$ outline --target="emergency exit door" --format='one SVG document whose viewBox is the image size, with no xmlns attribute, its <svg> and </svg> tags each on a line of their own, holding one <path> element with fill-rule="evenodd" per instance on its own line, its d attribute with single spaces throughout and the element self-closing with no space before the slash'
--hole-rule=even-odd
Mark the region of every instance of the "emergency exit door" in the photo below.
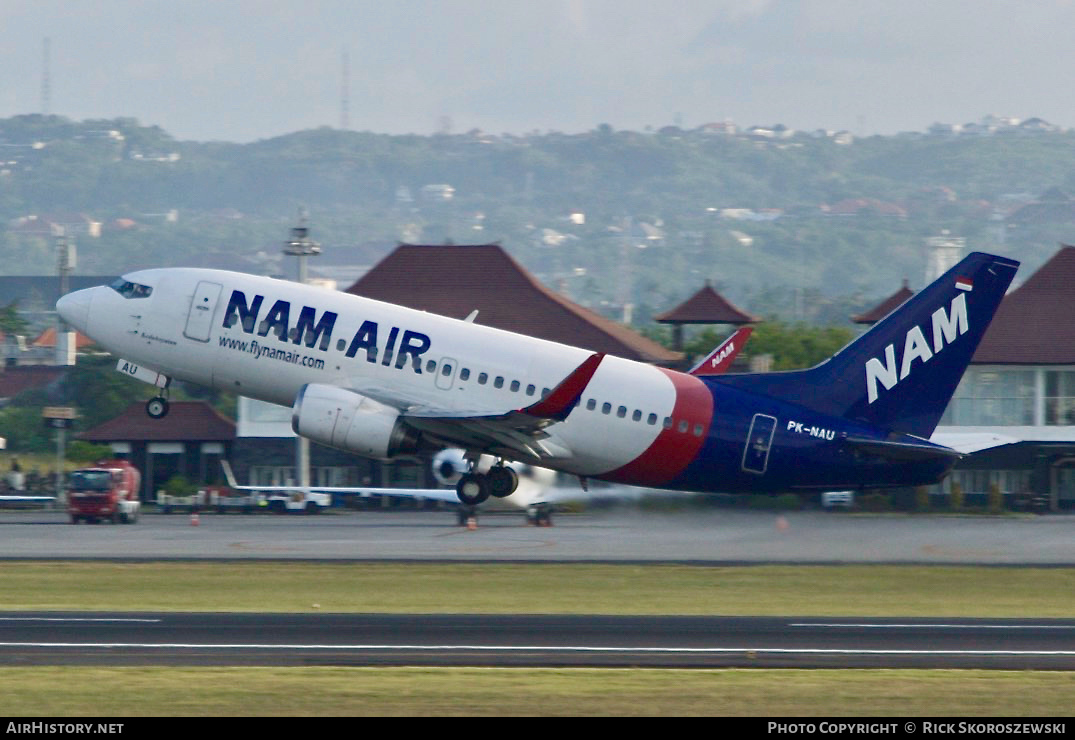
<svg viewBox="0 0 1075 740">
<path fill-rule="evenodd" d="M 762 474 L 766 472 L 768 459 L 776 424 L 776 418 L 760 414 L 756 414 L 753 418 L 747 439 L 742 462 L 742 470 L 757 474 Z"/>
</svg>

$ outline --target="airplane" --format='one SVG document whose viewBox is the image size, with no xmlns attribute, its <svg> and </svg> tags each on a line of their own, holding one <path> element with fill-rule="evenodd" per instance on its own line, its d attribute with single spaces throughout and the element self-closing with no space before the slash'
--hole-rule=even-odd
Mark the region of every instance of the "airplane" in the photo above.
<svg viewBox="0 0 1075 740">
<path fill-rule="evenodd" d="M 456 483 L 456 495 L 466 506 L 511 493 L 516 483 L 505 460 L 541 466 L 580 477 L 674 491 L 766 493 L 928 485 L 941 481 L 961 455 L 956 450 L 928 441 L 1019 266 L 1015 260 L 974 252 L 825 362 L 802 371 L 696 376 L 347 294 L 265 277 L 198 268 L 160 268 L 129 273 L 112 284 L 69 293 L 56 304 L 62 319 L 120 358 L 116 369 L 162 389 L 147 405 L 147 413 L 159 419 L 167 413 L 167 387 L 174 378 L 293 407 L 292 425 L 298 435 L 367 457 L 385 459 L 449 447 L 463 448 L 472 467 Z M 483 454 L 497 461 L 485 472 L 473 467 Z"/>
</svg>

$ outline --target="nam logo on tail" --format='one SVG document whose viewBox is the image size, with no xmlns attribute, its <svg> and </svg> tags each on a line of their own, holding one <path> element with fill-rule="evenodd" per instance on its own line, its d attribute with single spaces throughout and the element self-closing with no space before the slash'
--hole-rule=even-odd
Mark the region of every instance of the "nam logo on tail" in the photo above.
<svg viewBox="0 0 1075 740">
<path fill-rule="evenodd" d="M 948 311 L 943 306 L 932 313 L 932 343 L 928 342 L 921 327 L 916 325 L 906 332 L 901 361 L 897 362 L 895 344 L 889 344 L 885 349 L 885 362 L 873 357 L 865 363 L 868 402 L 872 404 L 878 397 L 878 381 L 886 390 L 890 390 L 911 373 L 913 360 L 919 359 L 923 364 L 969 330 L 969 323 L 965 296 L 972 288 L 971 281 L 959 278 L 956 285 L 961 292 L 953 298 Z"/>
</svg>

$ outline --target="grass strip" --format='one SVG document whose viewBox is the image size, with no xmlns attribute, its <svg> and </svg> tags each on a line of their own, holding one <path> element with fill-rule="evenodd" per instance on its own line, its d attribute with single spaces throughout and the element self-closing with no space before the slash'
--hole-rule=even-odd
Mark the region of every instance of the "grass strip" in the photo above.
<svg viewBox="0 0 1075 740">
<path fill-rule="evenodd" d="M 958 670 L 726 670 L 394 668 L 236 668 L 66 667 L 0 668 L 0 714 L 16 717 L 259 716 L 678 716 L 885 716 L 892 717 L 1005 716 L 1070 717 L 1075 675 L 1069 672 Z"/>
<path fill-rule="evenodd" d="M 146 563 L 9 561 L 4 564 L 0 587 L 0 610 L 138 611 L 229 611 L 383 613 L 484 613 L 877 616 L 1068 617 L 1075 613 L 1075 569 L 860 565 L 838 566 L 759 566 L 717 567 L 681 565 L 300 563 L 294 562 L 162 562 Z"/>
</svg>

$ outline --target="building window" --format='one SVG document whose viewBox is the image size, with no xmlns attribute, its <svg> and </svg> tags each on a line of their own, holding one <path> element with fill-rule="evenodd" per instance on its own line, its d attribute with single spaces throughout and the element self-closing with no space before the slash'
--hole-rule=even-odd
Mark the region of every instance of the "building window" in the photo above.
<svg viewBox="0 0 1075 740">
<path fill-rule="evenodd" d="M 1045 370 L 1045 425 L 1075 426 L 1075 371 Z"/>
<path fill-rule="evenodd" d="M 1029 426 L 1035 424 L 1035 371 L 1031 369 L 1000 369 L 984 367 L 970 367 L 965 373 L 942 419 L 942 425 L 965 426 Z"/>
</svg>

